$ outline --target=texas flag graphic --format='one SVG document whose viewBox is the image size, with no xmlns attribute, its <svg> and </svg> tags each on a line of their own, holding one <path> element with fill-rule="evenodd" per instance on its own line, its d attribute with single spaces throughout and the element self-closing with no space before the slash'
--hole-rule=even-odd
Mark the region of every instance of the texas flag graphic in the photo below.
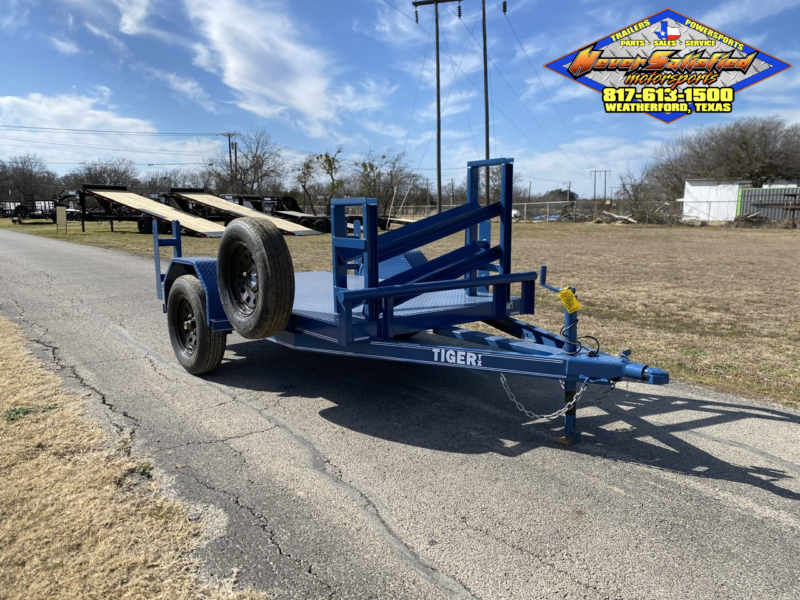
<svg viewBox="0 0 800 600">
<path fill-rule="evenodd" d="M 660 40 L 676 40 L 680 38 L 680 32 L 678 28 L 669 26 L 668 20 L 664 20 L 660 22 L 661 30 L 656 32 L 656 34 Z"/>
</svg>

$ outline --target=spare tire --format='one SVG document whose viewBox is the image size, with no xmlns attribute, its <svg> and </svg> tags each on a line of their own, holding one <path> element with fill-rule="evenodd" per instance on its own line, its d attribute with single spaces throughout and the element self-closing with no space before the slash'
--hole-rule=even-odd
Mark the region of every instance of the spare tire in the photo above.
<svg viewBox="0 0 800 600">
<path fill-rule="evenodd" d="M 290 318 L 294 300 L 295 289 L 294 270 L 288 247 L 279 229 L 270 222 L 262 219 L 237 218 L 225 229 L 218 249 L 217 274 L 219 292 L 224 311 L 233 328 L 242 336 L 249 339 L 260 339 L 271 336 L 284 329 Z"/>
</svg>

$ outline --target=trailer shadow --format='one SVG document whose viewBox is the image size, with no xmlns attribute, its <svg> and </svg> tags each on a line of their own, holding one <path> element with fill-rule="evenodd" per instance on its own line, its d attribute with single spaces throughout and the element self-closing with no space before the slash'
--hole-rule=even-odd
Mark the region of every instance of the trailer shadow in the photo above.
<svg viewBox="0 0 800 600">
<path fill-rule="evenodd" d="M 208 380 L 235 388 L 268 392 L 299 401 L 321 398 L 335 405 L 320 411 L 319 415 L 331 423 L 355 432 L 398 443 L 441 451 L 468 454 L 494 453 L 512 458 L 543 446 L 624 462 L 641 464 L 700 478 L 711 478 L 755 486 L 787 499 L 800 500 L 800 495 L 775 483 L 800 476 L 800 466 L 774 456 L 756 446 L 714 434 L 719 426 L 737 427 L 741 439 L 754 439 L 767 421 L 790 429 L 785 439 L 797 439 L 800 434 L 800 416 L 776 407 L 643 394 L 624 390 L 624 384 L 597 407 L 581 410 L 578 421 L 584 442 L 568 448 L 556 443 L 562 427 L 561 420 L 531 422 L 510 403 L 495 374 L 295 351 L 268 343 L 245 342 L 229 344 L 226 360 Z M 558 382 L 511 375 L 508 380 L 516 396 L 529 410 L 541 413 L 550 412 L 560 407 L 564 396 Z M 745 463 L 749 455 L 762 466 L 731 464 L 710 453 L 718 443 L 739 449 Z M 589 400 L 600 392 L 592 388 L 587 393 Z M 747 432 L 747 422 L 754 424 Z"/>
</svg>

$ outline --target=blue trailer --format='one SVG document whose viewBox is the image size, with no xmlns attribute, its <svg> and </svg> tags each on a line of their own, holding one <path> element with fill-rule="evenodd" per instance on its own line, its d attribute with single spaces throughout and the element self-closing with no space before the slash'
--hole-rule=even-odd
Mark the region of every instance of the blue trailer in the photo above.
<svg viewBox="0 0 800 600">
<path fill-rule="evenodd" d="M 605 386 L 605 394 L 624 378 L 659 385 L 669 383 L 666 371 L 629 360 L 629 350 L 616 357 L 581 342 L 595 338 L 577 335 L 579 307 L 574 288 L 560 288 L 547 283 L 547 271 L 511 272 L 513 159 L 503 158 L 468 162 L 466 204 L 379 235 L 377 200 L 369 197 L 332 200 L 332 271 L 295 273 L 287 245 L 274 225 L 249 219 L 235 219 L 223 234 L 217 257 L 182 257 L 179 222 L 173 222 L 172 238 L 160 238 L 153 228 L 157 293 L 168 316 L 169 333 L 177 359 L 191 374 L 209 373 L 221 363 L 228 332 L 235 331 L 249 339 L 263 339 L 295 350 L 497 372 L 510 398 L 529 418 L 564 416 L 564 434 L 558 441 L 570 445 L 581 439 L 576 427 L 576 405 L 590 384 Z M 524 409 L 507 387 L 505 372 L 561 380 L 565 391 L 565 404 L 551 415 L 537 415 Z M 564 325 L 557 335 L 514 317 L 534 314 L 536 289 L 559 294 L 564 304 Z M 482 206 L 478 202 L 478 171 L 487 166 L 501 168 L 500 201 Z M 420 251 L 422 246 L 463 231 L 464 245 L 431 260 Z M 462 328 L 462 324 L 483 322 L 506 334 L 496 335 Z M 173 246 L 174 254 L 165 274 L 161 272 L 160 247 Z M 359 208 L 361 217 L 349 229 L 345 208 Z M 499 220 L 499 243 L 492 245 L 492 220 Z M 519 295 L 512 295 L 512 285 L 519 285 Z M 420 331 L 432 334 L 415 338 Z"/>
</svg>

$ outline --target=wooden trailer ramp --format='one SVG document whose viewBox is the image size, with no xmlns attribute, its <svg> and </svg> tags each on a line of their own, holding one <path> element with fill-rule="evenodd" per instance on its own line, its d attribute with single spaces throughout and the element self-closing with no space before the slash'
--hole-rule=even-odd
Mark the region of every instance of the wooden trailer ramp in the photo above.
<svg viewBox="0 0 800 600">
<path fill-rule="evenodd" d="M 221 237 L 225 229 L 224 225 L 212 222 L 197 216 L 191 215 L 156 201 L 131 192 L 111 190 L 93 189 L 86 192 L 99 198 L 140 212 L 151 217 L 168 222 L 176 220 L 180 222 L 181 226 L 188 231 L 204 237 Z"/>
<path fill-rule="evenodd" d="M 269 220 L 284 233 L 295 235 L 315 235 L 321 233 L 314 230 L 286 220 L 273 217 L 260 212 L 217 197 L 210 194 L 198 193 L 189 193 L 173 192 L 174 195 L 184 199 L 233 216 L 240 217 L 250 217 L 260 219 Z"/>
</svg>

